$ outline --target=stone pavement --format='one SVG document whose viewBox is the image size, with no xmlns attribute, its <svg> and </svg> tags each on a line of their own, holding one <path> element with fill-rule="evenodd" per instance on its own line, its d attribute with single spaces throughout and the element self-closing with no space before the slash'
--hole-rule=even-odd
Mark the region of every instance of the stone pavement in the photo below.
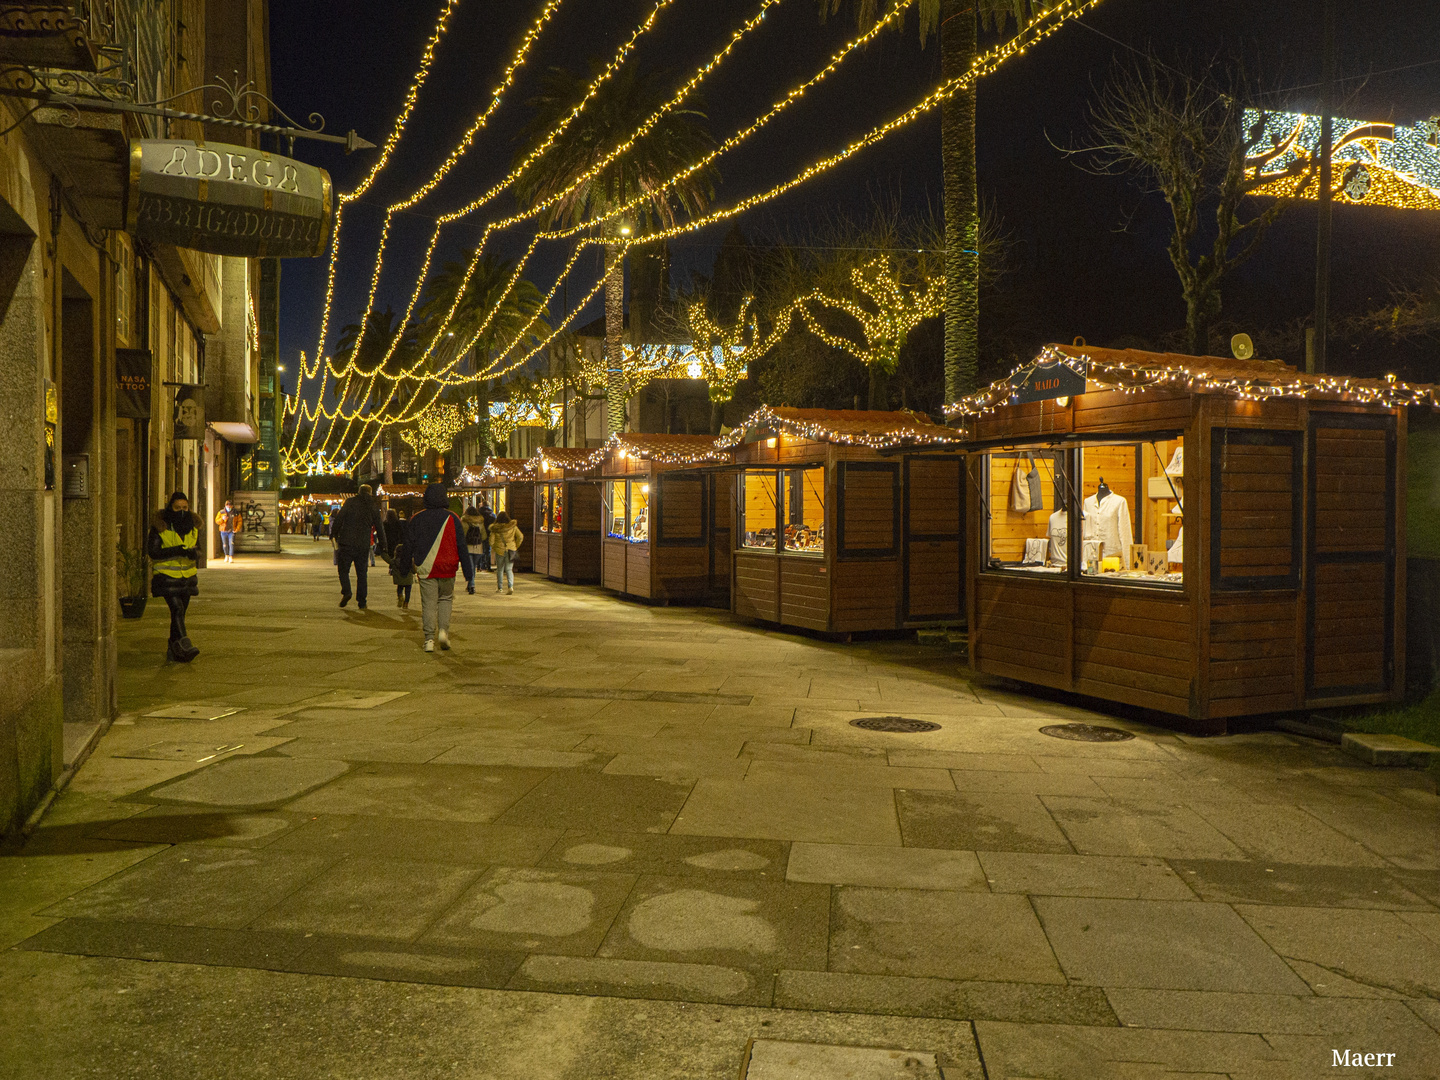
<svg viewBox="0 0 1440 1080">
<path fill-rule="evenodd" d="M 509 598 L 483 578 L 477 596 L 457 595 L 451 653 L 421 653 L 418 602 L 399 613 L 383 565 L 372 574 L 371 611 L 338 610 L 327 548 L 298 539 L 283 554 L 205 571 L 190 626 L 202 656 L 190 667 L 163 663 L 164 608 L 121 627 L 122 714 L 22 850 L 0 857 L 0 1076 L 736 1078 L 750 1039 L 896 1048 L 935 1055 L 947 1078 L 1311 1078 L 1332 1067 L 1332 1050 L 1395 1054 L 1387 1077 L 1440 1077 L 1440 803 L 1428 774 L 1366 767 L 1335 748 L 1275 732 L 1202 741 L 1106 716 L 963 672 L 952 649 L 899 640 L 834 644 L 744 624 L 719 611 L 652 608 L 525 576 Z M 1042 736 L 1041 725 L 1076 720 L 1111 723 L 1137 734 L 1125 743 L 1079 743 Z M 935 721 L 935 732 L 885 735 L 849 723 L 882 713 Z"/>
</svg>

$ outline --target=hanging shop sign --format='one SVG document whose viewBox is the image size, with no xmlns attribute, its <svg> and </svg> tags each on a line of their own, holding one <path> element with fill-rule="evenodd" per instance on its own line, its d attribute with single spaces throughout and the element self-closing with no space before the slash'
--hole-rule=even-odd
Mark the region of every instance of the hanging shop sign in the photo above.
<svg viewBox="0 0 1440 1080">
<path fill-rule="evenodd" d="M 1060 360 L 1049 363 L 1038 363 L 1023 368 L 1012 375 L 1011 384 L 1014 388 L 1012 403 L 1028 403 L 1084 394 L 1086 387 L 1086 377 L 1083 367 L 1077 367 Z"/>
<path fill-rule="evenodd" d="M 121 418 L 149 419 L 151 407 L 151 381 L 152 357 L 149 350 L 133 349 L 116 349 L 117 386 L 116 415 Z"/>
<path fill-rule="evenodd" d="M 203 386 L 197 385 L 186 384 L 177 386 L 174 405 L 173 422 L 173 439 L 178 440 L 204 440 L 206 433 L 206 427 Z"/>
<path fill-rule="evenodd" d="M 127 216 L 129 232 L 141 238 L 214 254 L 244 257 L 312 257 L 325 253 L 333 224 L 332 184 L 327 171 L 292 159 L 243 146 L 182 140 L 132 140 Z"/>
</svg>

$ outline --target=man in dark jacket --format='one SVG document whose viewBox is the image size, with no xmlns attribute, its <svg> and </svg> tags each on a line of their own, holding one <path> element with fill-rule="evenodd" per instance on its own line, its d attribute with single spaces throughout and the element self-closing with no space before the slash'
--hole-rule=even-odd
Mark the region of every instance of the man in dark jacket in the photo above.
<svg viewBox="0 0 1440 1080">
<path fill-rule="evenodd" d="M 405 538 L 420 586 L 425 652 L 433 652 L 437 641 L 442 651 L 450 648 L 448 629 L 452 607 L 456 571 L 461 569 L 473 592 L 474 572 L 471 557 L 466 545 L 459 518 L 449 510 L 447 493 L 444 484 L 434 483 L 427 487 L 423 498 L 425 508 L 405 522 Z"/>
<path fill-rule="evenodd" d="M 358 494 L 347 499 L 339 511 L 332 517 L 330 535 L 336 554 L 336 562 L 342 593 L 339 606 L 344 608 L 351 597 L 349 571 L 352 564 L 355 570 L 357 607 L 364 611 L 367 605 L 367 572 L 373 532 L 383 546 L 386 541 L 384 524 L 373 496 L 373 489 L 368 485 L 361 485 Z"/>
</svg>

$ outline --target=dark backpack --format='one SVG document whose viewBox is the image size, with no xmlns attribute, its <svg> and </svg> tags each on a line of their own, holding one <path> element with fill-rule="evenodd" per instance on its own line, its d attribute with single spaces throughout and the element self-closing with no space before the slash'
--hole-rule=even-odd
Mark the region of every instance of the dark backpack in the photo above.
<svg viewBox="0 0 1440 1080">
<path fill-rule="evenodd" d="M 465 537 L 466 546 L 479 546 L 483 544 L 483 539 L 481 530 L 478 525 L 471 525 L 467 531 Z"/>
</svg>

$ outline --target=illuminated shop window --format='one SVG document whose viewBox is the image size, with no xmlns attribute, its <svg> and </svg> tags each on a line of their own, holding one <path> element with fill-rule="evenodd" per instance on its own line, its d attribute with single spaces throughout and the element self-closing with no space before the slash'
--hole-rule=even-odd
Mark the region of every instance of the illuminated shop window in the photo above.
<svg viewBox="0 0 1440 1080">
<path fill-rule="evenodd" d="M 783 545 L 785 550 L 809 554 L 823 554 L 825 537 L 824 467 L 787 469 L 782 473 L 783 483 L 784 524 Z"/>
<path fill-rule="evenodd" d="M 1175 435 L 1121 443 L 1096 442 L 1041 445 L 997 451 L 979 458 L 988 513 L 985 518 L 985 570 L 1121 584 L 1176 586 L 1183 584 L 1184 542 L 1183 437 Z"/>
<path fill-rule="evenodd" d="M 605 482 L 606 534 L 608 538 L 627 539 L 627 482 L 623 480 Z"/>
<path fill-rule="evenodd" d="M 629 486 L 629 497 L 630 515 L 628 539 L 632 542 L 648 542 L 650 495 L 650 484 L 639 481 L 630 481 Z"/>
<path fill-rule="evenodd" d="M 565 487 L 563 483 L 556 483 L 551 485 L 551 510 L 549 531 L 558 534 L 563 531 L 564 505 L 564 495 Z"/>
<path fill-rule="evenodd" d="M 778 473 L 774 470 L 750 470 L 742 473 L 741 482 L 738 529 L 742 548 L 775 550 L 777 542 Z"/>
</svg>

